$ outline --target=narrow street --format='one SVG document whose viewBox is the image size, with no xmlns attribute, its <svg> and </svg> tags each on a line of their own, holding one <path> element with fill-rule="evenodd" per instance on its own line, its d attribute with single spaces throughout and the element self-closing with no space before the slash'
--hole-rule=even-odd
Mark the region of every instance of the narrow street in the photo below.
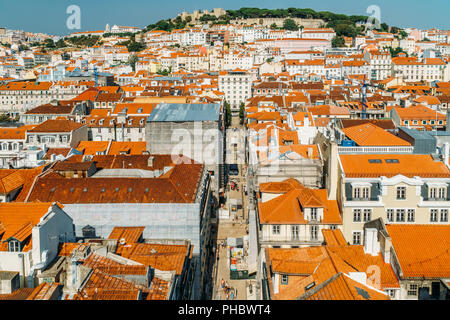
<svg viewBox="0 0 450 320">
<path fill-rule="evenodd" d="M 228 183 L 225 189 L 226 202 L 223 209 L 229 210 L 231 203 L 237 200 L 237 203 L 242 203 L 235 212 L 230 212 L 229 219 L 219 219 L 218 225 L 217 244 L 217 256 L 213 270 L 213 300 L 227 300 L 227 296 L 221 285 L 223 279 L 233 292 L 235 300 L 247 300 L 247 292 L 248 280 L 230 280 L 230 257 L 228 253 L 229 250 L 226 244 L 228 237 L 237 238 L 241 238 L 248 235 L 248 221 L 247 198 L 244 187 L 246 184 L 246 173 L 244 169 L 245 164 L 241 163 L 239 159 L 244 157 L 238 153 L 245 148 L 241 144 L 243 135 L 245 134 L 244 128 L 240 125 L 238 117 L 233 117 L 231 128 L 238 128 L 234 130 L 231 129 L 232 133 L 227 136 L 227 147 L 226 164 L 238 163 L 239 173 L 237 176 L 231 175 L 228 178 Z M 230 189 L 232 180 L 238 187 L 234 190 Z M 238 143 L 237 149 L 231 145 L 233 143 Z"/>
</svg>

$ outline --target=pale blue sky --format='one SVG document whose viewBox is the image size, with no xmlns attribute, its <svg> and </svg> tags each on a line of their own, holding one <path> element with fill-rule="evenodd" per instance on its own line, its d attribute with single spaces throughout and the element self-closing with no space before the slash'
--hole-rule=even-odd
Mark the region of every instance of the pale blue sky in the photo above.
<svg viewBox="0 0 450 320">
<path fill-rule="evenodd" d="M 381 20 L 391 25 L 406 27 L 450 29 L 450 0 L 346 0 L 280 0 L 276 1 L 270 0 L 196 0 L 192 1 L 182 0 L 159 1 L 151 0 L 20 0 L 13 1 L 0 0 L 0 27 L 6 27 L 12 29 L 19 29 L 32 32 L 41 32 L 58 35 L 64 35 L 76 31 L 96 30 L 103 29 L 108 22 L 111 26 L 117 24 L 144 27 L 159 20 L 173 17 L 184 9 L 189 12 L 198 9 L 211 9 L 215 7 L 221 7 L 225 9 L 238 9 L 242 7 L 253 7 L 274 9 L 291 7 L 302 8 L 311 8 L 317 11 L 328 11 L 339 13 L 361 15 L 367 15 L 366 11 L 369 5 L 378 5 L 381 9 Z M 68 5 L 77 4 L 81 9 L 81 30 L 69 30 L 66 26 L 67 17 L 66 10 Z"/>
</svg>

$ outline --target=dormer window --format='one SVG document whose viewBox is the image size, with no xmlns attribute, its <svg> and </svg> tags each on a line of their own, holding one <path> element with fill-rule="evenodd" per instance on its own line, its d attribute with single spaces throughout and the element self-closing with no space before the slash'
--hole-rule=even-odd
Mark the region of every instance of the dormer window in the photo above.
<svg viewBox="0 0 450 320">
<path fill-rule="evenodd" d="M 313 221 L 317 221 L 318 219 L 317 220 L 318 214 L 318 208 L 310 208 L 310 220 Z"/>
<path fill-rule="evenodd" d="M 429 190 L 429 198 L 431 199 L 435 199 L 442 200 L 446 198 L 446 187 L 430 187 Z"/>
<path fill-rule="evenodd" d="M 128 121 L 128 125 L 132 125 L 132 119 L 129 119 Z"/>
<path fill-rule="evenodd" d="M 354 187 L 353 190 L 353 198 L 357 200 L 365 200 L 369 199 L 369 187 Z"/>
<path fill-rule="evenodd" d="M 10 240 L 8 244 L 8 251 L 11 252 L 20 252 L 21 250 L 21 246 L 19 241 L 15 240 Z"/>
</svg>

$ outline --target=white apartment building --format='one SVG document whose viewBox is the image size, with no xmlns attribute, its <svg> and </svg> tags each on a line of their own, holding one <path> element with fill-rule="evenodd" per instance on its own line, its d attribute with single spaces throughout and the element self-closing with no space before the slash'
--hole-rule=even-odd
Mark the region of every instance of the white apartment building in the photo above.
<svg viewBox="0 0 450 320">
<path fill-rule="evenodd" d="M 251 75 L 245 70 L 236 69 L 232 71 L 226 72 L 219 75 L 219 90 L 225 94 L 225 99 L 230 105 L 231 109 L 233 113 L 238 113 L 241 103 L 245 103 L 246 100 L 251 97 L 252 91 L 252 86 Z"/>
<path fill-rule="evenodd" d="M 369 63 L 370 79 L 375 80 L 383 80 L 388 78 L 391 76 L 392 68 L 392 59 L 390 54 L 385 52 L 381 52 L 377 50 L 367 50 L 364 55 L 364 60 Z"/>
<path fill-rule="evenodd" d="M 403 77 L 403 81 L 410 82 L 425 81 L 429 82 L 436 81 L 443 81 L 446 64 L 444 61 L 439 58 L 429 58 L 420 60 L 415 57 L 398 57 L 392 59 L 392 76 L 397 77 Z"/>
<path fill-rule="evenodd" d="M 431 155 L 411 154 L 340 154 L 338 158 L 338 186 L 337 197 L 342 207 L 343 229 L 346 240 L 354 244 L 362 244 L 364 223 L 380 218 L 387 224 L 405 223 L 410 224 L 449 224 L 448 218 L 450 207 L 450 171 L 446 164 L 440 161 L 435 161 Z"/>
</svg>

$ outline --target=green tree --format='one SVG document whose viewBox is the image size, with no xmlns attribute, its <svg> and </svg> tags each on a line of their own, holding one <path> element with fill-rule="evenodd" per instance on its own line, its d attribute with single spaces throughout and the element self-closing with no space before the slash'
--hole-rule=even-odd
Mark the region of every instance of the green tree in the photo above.
<svg viewBox="0 0 450 320">
<path fill-rule="evenodd" d="M 139 59 L 137 55 L 136 54 L 132 54 L 132 56 L 131 54 L 128 60 L 128 64 L 130 64 L 130 67 L 131 65 L 133 71 L 135 71 L 135 67 L 137 62 L 138 62 Z"/>
<path fill-rule="evenodd" d="M 1 114 L 0 115 L 0 122 L 10 122 L 11 120 L 8 114 L 4 113 L 3 113 Z"/>
<path fill-rule="evenodd" d="M 47 39 L 45 39 L 44 42 L 44 46 L 47 48 L 55 48 L 55 44 L 53 40 L 49 38 Z"/>
<path fill-rule="evenodd" d="M 334 48 L 343 47 L 345 46 L 345 42 L 344 38 L 339 36 L 335 36 L 332 40 L 332 47 Z"/>
<path fill-rule="evenodd" d="M 146 47 L 144 44 L 137 42 L 131 42 L 127 47 L 129 52 L 138 52 L 143 50 L 147 48 Z"/>
<path fill-rule="evenodd" d="M 226 101 L 224 102 L 225 114 L 225 125 L 227 128 L 230 127 L 232 120 L 232 115 L 231 108 L 228 102 Z"/>
<path fill-rule="evenodd" d="M 380 28 L 381 26 L 381 31 L 384 32 L 388 32 L 389 30 L 389 26 L 385 23 L 381 23 Z"/>
<path fill-rule="evenodd" d="M 172 68 L 170 66 L 168 69 L 160 70 L 157 71 L 157 74 L 165 76 L 168 76 L 171 72 Z"/>
<path fill-rule="evenodd" d="M 62 38 L 58 40 L 55 44 L 57 48 L 62 48 L 67 46 L 64 40 Z"/>
<path fill-rule="evenodd" d="M 270 26 L 271 31 L 272 30 L 275 30 L 279 28 L 277 27 L 276 23 L 272 23 Z"/>
<path fill-rule="evenodd" d="M 244 122 L 245 112 L 245 104 L 242 102 L 240 105 L 239 114 L 240 122 L 241 126 Z"/>
<path fill-rule="evenodd" d="M 29 50 L 29 47 L 23 44 L 20 44 L 19 47 L 19 51 L 24 51 Z"/>
<path fill-rule="evenodd" d="M 399 33 L 401 39 L 404 39 L 408 37 L 408 33 L 403 30 L 402 29 Z"/>
<path fill-rule="evenodd" d="M 400 54 L 398 53 L 405 53 L 408 57 L 408 55 L 402 48 L 398 47 L 394 49 L 395 48 L 389 47 L 388 48 L 388 49 L 392 57 L 396 57 Z"/>
<path fill-rule="evenodd" d="M 285 30 L 289 30 L 294 31 L 298 30 L 299 28 L 297 24 L 294 20 L 290 19 L 285 19 L 283 23 L 283 27 Z"/>
</svg>

